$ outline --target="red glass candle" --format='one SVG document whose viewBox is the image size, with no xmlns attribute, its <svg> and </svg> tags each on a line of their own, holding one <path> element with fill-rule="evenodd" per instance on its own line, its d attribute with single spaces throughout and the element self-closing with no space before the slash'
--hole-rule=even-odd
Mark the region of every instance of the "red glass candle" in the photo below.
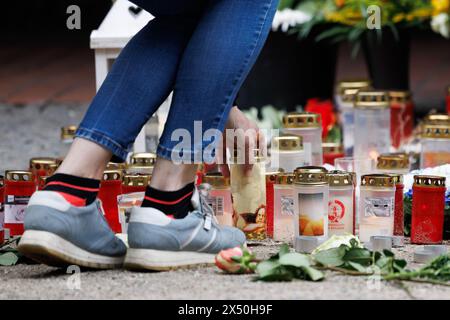
<svg viewBox="0 0 450 320">
<path fill-rule="evenodd" d="M 108 170 L 104 172 L 103 178 L 101 182 L 98 198 L 101 200 L 106 219 L 108 223 L 112 230 L 116 233 L 120 233 L 122 229 L 120 224 L 118 204 L 118 197 L 122 192 L 122 171 L 118 170 Z"/>
<path fill-rule="evenodd" d="M 394 178 L 396 189 L 395 193 L 394 218 L 394 236 L 404 236 L 404 214 L 403 191 L 404 191 L 403 176 L 400 174 L 391 174 Z"/>
<path fill-rule="evenodd" d="M 411 99 L 411 93 L 407 91 L 392 91 L 388 93 L 390 98 L 391 120 L 391 142 L 393 147 L 398 148 L 408 140 L 412 135 L 413 130 L 414 126 L 414 108 L 413 103 Z"/>
<path fill-rule="evenodd" d="M 45 177 L 53 175 L 53 174 L 56 170 L 58 166 L 59 161 L 57 159 L 53 158 L 43 157 L 45 158 L 34 158 L 30 159 L 30 162 L 29 167 L 30 167 L 29 171 L 32 172 L 36 185 L 39 186 L 39 181 L 40 177 Z"/>
<path fill-rule="evenodd" d="M 266 217 L 267 221 L 266 228 L 267 228 L 266 232 L 268 237 L 273 238 L 274 218 L 274 186 L 278 172 L 279 171 L 274 171 L 276 172 L 267 172 L 266 175 Z"/>
<path fill-rule="evenodd" d="M 334 143 L 327 142 L 323 143 L 322 142 L 323 154 L 323 163 L 329 164 L 334 166 L 335 159 L 340 158 L 345 156 L 344 151 L 343 145 L 338 143 Z"/>
<path fill-rule="evenodd" d="M 4 228 L 9 230 L 11 236 L 23 235 L 24 227 L 23 225 L 26 207 L 31 196 L 36 190 L 36 186 L 31 172 L 27 171 L 12 171 L 6 171 L 5 179 L 4 198 L 5 199 L 4 210 L 5 219 Z"/>
<path fill-rule="evenodd" d="M 3 244 L 5 235 L 4 234 L 4 203 L 3 205 L 4 199 L 4 177 L 0 175 L 0 245 Z"/>
<path fill-rule="evenodd" d="M 445 184 L 445 177 L 433 176 L 414 176 L 412 207 L 411 238 L 411 243 L 418 244 L 438 244 L 442 242 L 443 238 L 444 215 L 445 201 L 445 193 L 446 189 Z"/>
</svg>

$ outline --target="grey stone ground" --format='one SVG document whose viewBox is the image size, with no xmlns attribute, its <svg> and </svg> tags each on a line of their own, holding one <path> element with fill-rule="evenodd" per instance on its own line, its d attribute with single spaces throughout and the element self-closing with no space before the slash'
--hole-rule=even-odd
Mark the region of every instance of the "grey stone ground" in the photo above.
<svg viewBox="0 0 450 320">
<path fill-rule="evenodd" d="M 379 283 L 379 287 L 365 277 L 348 277 L 329 271 L 325 280 L 319 283 L 296 281 L 288 283 L 270 283 L 252 282 L 252 275 L 225 275 L 214 267 L 208 267 L 159 273 L 139 273 L 120 270 L 82 272 L 80 276 L 81 290 L 71 289 L 78 279 L 61 270 L 41 265 L 20 265 L 12 267 L 0 267 L 0 299 L 450 299 L 450 288 L 425 284 L 407 283 L 402 286 L 396 283 Z M 61 154 L 64 148 L 59 142 L 59 128 L 64 125 L 77 124 L 86 107 L 69 106 L 25 107 L 9 107 L 0 105 L 0 170 L 26 168 L 29 158 L 33 156 L 56 156 Z M 265 257 L 277 251 L 278 245 L 270 243 L 253 248 L 260 257 Z M 412 246 L 408 246 L 404 249 L 395 251 L 401 256 L 411 261 Z"/>
</svg>

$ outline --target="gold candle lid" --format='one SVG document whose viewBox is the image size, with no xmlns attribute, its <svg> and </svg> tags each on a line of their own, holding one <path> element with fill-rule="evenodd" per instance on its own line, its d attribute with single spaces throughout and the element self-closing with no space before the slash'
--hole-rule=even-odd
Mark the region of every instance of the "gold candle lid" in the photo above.
<svg viewBox="0 0 450 320">
<path fill-rule="evenodd" d="M 66 126 L 61 128 L 61 140 L 73 140 L 77 131 L 78 127 L 73 125 L 69 125 L 71 126 Z"/>
<path fill-rule="evenodd" d="M 151 175 L 128 174 L 127 175 L 126 173 L 123 177 L 122 185 L 127 186 L 134 187 L 147 186 L 149 183 L 151 179 Z"/>
<path fill-rule="evenodd" d="M 230 178 L 228 177 L 224 177 L 220 172 L 216 172 L 214 173 L 209 173 L 204 176 L 202 180 L 202 183 L 206 183 L 214 187 L 221 188 L 230 186 Z"/>
<path fill-rule="evenodd" d="M 131 155 L 130 162 L 130 166 L 135 167 L 153 167 L 155 164 L 157 155 L 153 153 L 135 153 Z"/>
<path fill-rule="evenodd" d="M 344 149 L 342 144 L 341 143 L 325 142 L 322 144 L 323 153 L 325 154 L 336 153 L 344 153 Z"/>
<path fill-rule="evenodd" d="M 357 93 L 355 103 L 355 108 L 364 109 L 382 109 L 389 108 L 390 104 L 389 103 L 389 97 L 388 92 L 384 91 L 366 90 L 362 90 Z"/>
<path fill-rule="evenodd" d="M 283 116 L 283 124 L 284 128 L 312 128 L 321 127 L 321 115 L 319 114 L 307 112 L 297 112 L 293 113 L 289 113 Z"/>
<path fill-rule="evenodd" d="M 266 157 L 263 154 L 263 150 L 262 152 L 259 148 L 255 148 L 251 151 L 253 152 L 253 156 L 252 160 L 255 162 L 261 162 L 265 161 Z M 243 161 L 245 157 L 246 159 L 246 155 L 242 153 L 244 152 L 236 148 L 233 151 L 232 161 L 235 165 L 237 161 L 241 159 L 241 156 Z"/>
<path fill-rule="evenodd" d="M 361 88 L 356 88 L 358 89 L 344 89 L 342 93 L 341 94 L 341 100 L 344 102 L 352 103 L 352 107 L 356 97 L 356 95 L 360 89 Z"/>
<path fill-rule="evenodd" d="M 347 80 L 343 80 L 339 82 L 337 88 L 336 92 L 337 94 L 342 96 L 346 89 L 352 89 L 357 91 L 361 89 L 365 89 L 370 88 L 371 84 L 370 80 L 364 79 L 349 79 Z"/>
<path fill-rule="evenodd" d="M 450 122 L 447 124 L 437 124 L 425 123 L 422 127 L 421 136 L 422 138 L 443 139 L 450 139 Z"/>
<path fill-rule="evenodd" d="M 390 174 L 388 175 L 394 178 L 394 184 L 403 184 L 403 175 L 401 174 Z"/>
<path fill-rule="evenodd" d="M 284 185 L 290 185 L 294 183 L 295 179 L 295 175 L 292 173 L 278 173 L 280 174 L 276 175 L 275 182 L 275 184 Z"/>
<path fill-rule="evenodd" d="M 415 175 L 414 178 L 414 186 L 429 187 L 445 187 L 446 178 L 441 176 L 421 175 Z"/>
<path fill-rule="evenodd" d="M 267 169 L 265 173 L 266 181 L 268 183 L 275 183 L 276 181 L 276 176 L 279 174 L 284 172 L 284 170 L 280 168 L 269 168 L 271 169 Z"/>
<path fill-rule="evenodd" d="M 48 157 L 41 157 L 37 158 L 31 158 L 29 164 L 30 169 L 33 170 L 55 170 L 59 165 L 58 160 L 54 158 Z"/>
<path fill-rule="evenodd" d="M 23 181 L 24 182 L 28 182 L 32 181 L 32 174 L 30 171 L 14 170 L 7 170 L 5 173 L 5 180 L 10 181 L 19 182 Z"/>
<path fill-rule="evenodd" d="M 119 163 L 109 162 L 107 165 L 106 170 L 122 170 L 122 171 L 126 169 L 127 165 L 125 162 L 121 163 Z"/>
<path fill-rule="evenodd" d="M 352 173 L 344 171 L 338 170 L 328 171 L 328 178 L 330 187 L 334 186 L 338 187 L 343 186 L 353 186 L 354 184 L 354 176 Z"/>
<path fill-rule="evenodd" d="M 105 170 L 103 174 L 103 176 L 102 180 L 105 181 L 115 181 L 119 180 L 121 181 L 123 177 L 123 171 L 119 170 Z"/>
<path fill-rule="evenodd" d="M 434 124 L 445 124 L 450 123 L 450 115 L 446 114 L 443 114 L 436 113 L 432 114 L 428 114 L 424 119 L 424 123 L 429 124 L 427 123 Z"/>
<path fill-rule="evenodd" d="M 395 186 L 394 178 L 390 175 L 380 174 L 370 174 L 368 175 L 363 175 L 361 178 L 361 184 L 362 186 L 381 187 L 391 187 Z"/>
<path fill-rule="evenodd" d="M 393 153 L 391 154 L 382 154 L 378 157 L 377 162 L 377 169 L 409 169 L 409 158 L 407 154 L 397 153 Z"/>
<path fill-rule="evenodd" d="M 389 101 L 390 101 L 394 103 L 405 103 L 411 101 L 411 99 L 412 95 L 410 91 L 402 91 L 398 90 L 400 91 L 390 91 L 388 92 L 389 96 Z"/>
<path fill-rule="evenodd" d="M 303 148 L 302 138 L 301 136 L 291 135 L 281 135 L 283 136 L 278 136 L 273 138 L 272 141 L 272 149 L 280 151 L 301 151 Z"/>
<path fill-rule="evenodd" d="M 295 178 L 295 183 L 305 185 L 317 185 L 328 184 L 328 179 L 327 175 L 328 171 L 323 167 L 310 166 L 301 167 L 297 168 L 294 172 Z"/>
</svg>

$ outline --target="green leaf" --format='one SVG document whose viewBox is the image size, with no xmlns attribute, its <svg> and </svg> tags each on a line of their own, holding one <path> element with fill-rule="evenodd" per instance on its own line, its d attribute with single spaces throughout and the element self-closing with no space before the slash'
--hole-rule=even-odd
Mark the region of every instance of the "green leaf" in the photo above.
<svg viewBox="0 0 450 320">
<path fill-rule="evenodd" d="M 10 266 L 14 265 L 18 262 L 19 258 L 17 255 L 12 252 L 7 252 L 5 253 L 0 255 L 0 265 L 5 266 Z"/>
<path fill-rule="evenodd" d="M 344 258 L 346 251 L 346 250 L 345 246 L 341 246 L 337 248 L 327 249 L 329 250 L 320 251 L 314 255 L 314 260 L 320 264 L 324 266 L 330 266 L 335 267 L 340 266 L 345 263 L 344 262 L 343 258 Z"/>
<path fill-rule="evenodd" d="M 262 278 L 263 278 L 271 275 L 276 273 L 276 269 L 280 266 L 279 262 L 276 260 L 267 260 L 259 263 L 256 269 L 256 271 L 261 279 Z"/>
<path fill-rule="evenodd" d="M 278 5 L 278 10 L 282 10 L 288 8 L 292 8 L 294 4 L 295 1 L 293 0 L 280 0 L 279 7 Z"/>
<path fill-rule="evenodd" d="M 396 273 L 397 272 L 402 272 L 405 268 L 407 264 L 406 260 L 402 260 L 398 259 L 399 260 L 394 260 L 394 264 L 393 265 Z"/>
<path fill-rule="evenodd" d="M 318 42 L 323 40 L 326 39 L 338 36 L 339 35 L 347 35 L 349 31 L 351 28 L 344 26 L 335 26 L 337 27 L 333 27 L 323 32 L 319 35 L 316 38 L 317 43 Z"/>
<path fill-rule="evenodd" d="M 361 264 L 362 265 L 367 265 L 371 264 L 372 260 L 372 256 L 370 251 L 364 248 L 352 248 L 346 252 L 343 258 L 344 261 L 349 261 Z"/>
<path fill-rule="evenodd" d="M 281 265 L 297 267 L 306 267 L 310 266 L 310 262 L 308 256 L 298 253 L 287 253 L 282 256 L 279 260 L 279 262 Z"/>
<path fill-rule="evenodd" d="M 383 254 L 387 257 L 394 257 L 394 253 L 390 252 L 392 251 L 387 250 L 383 250 Z"/>
<path fill-rule="evenodd" d="M 350 267 L 359 272 L 365 272 L 363 273 L 367 272 L 367 268 L 360 264 L 355 262 L 349 261 L 347 263 Z"/>
<path fill-rule="evenodd" d="M 269 273 L 264 276 L 260 276 L 255 279 L 257 280 L 270 282 L 275 281 L 291 281 L 294 277 L 294 275 L 289 269 L 282 266 L 276 267 L 278 268 L 273 269 L 271 273 Z"/>
<path fill-rule="evenodd" d="M 290 250 L 288 245 L 287 244 L 283 244 L 280 248 L 278 255 L 280 258 L 284 255 L 290 253 Z"/>
<path fill-rule="evenodd" d="M 306 266 L 302 267 L 302 269 L 309 278 L 310 280 L 314 281 L 318 281 L 324 279 L 325 277 L 324 273 L 320 271 L 308 266 Z"/>
</svg>

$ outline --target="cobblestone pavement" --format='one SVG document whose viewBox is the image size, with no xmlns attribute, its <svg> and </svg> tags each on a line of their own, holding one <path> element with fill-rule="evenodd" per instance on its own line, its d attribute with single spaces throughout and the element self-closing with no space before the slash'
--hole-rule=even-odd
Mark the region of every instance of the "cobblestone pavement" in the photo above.
<svg viewBox="0 0 450 320">
<path fill-rule="evenodd" d="M 319 283 L 296 281 L 285 283 L 268 283 L 254 282 L 251 275 L 225 275 L 214 267 L 207 267 L 159 273 L 140 273 L 121 270 L 105 271 L 83 271 L 80 276 L 80 289 L 73 289 L 77 279 L 61 270 L 41 265 L 19 265 L 12 267 L 0 267 L 0 299 L 183 299 L 450 299 L 450 288 L 425 284 L 409 283 L 402 285 L 395 283 L 375 282 L 363 277 L 350 277 L 331 272 L 327 273 L 326 279 Z M 59 128 L 65 125 L 78 123 L 86 107 L 50 105 L 46 106 L 10 107 L 0 105 L 0 170 L 26 168 L 30 157 L 37 156 L 56 156 L 64 153 L 64 147 L 59 141 Z M 261 257 L 266 257 L 277 251 L 278 245 L 268 242 L 253 249 Z M 412 245 L 397 251 L 398 254 L 411 261 Z"/>
<path fill-rule="evenodd" d="M 10 169 L 24 169 L 28 167 L 28 162 L 31 157 L 48 156 L 60 156 L 65 154 L 67 147 L 60 142 L 60 127 L 73 124 L 78 125 L 86 109 L 86 106 L 72 105 L 50 105 L 8 106 L 0 104 L 0 172 Z"/>
<path fill-rule="evenodd" d="M 366 277 L 351 277 L 328 271 L 324 281 L 315 283 L 304 281 L 270 283 L 254 282 L 251 275 L 226 275 L 214 267 L 202 267 L 191 269 L 166 272 L 132 272 L 123 270 L 82 272 L 78 277 L 65 271 L 41 265 L 20 265 L 13 267 L 0 267 L 0 299 L 164 299 L 314 299 L 450 299 L 450 287 L 413 283 L 380 282 Z M 272 243 L 253 248 L 259 257 L 266 257 L 277 251 L 278 246 Z M 400 251 L 396 250 L 397 254 L 410 260 L 412 247 L 408 246 Z"/>
</svg>

